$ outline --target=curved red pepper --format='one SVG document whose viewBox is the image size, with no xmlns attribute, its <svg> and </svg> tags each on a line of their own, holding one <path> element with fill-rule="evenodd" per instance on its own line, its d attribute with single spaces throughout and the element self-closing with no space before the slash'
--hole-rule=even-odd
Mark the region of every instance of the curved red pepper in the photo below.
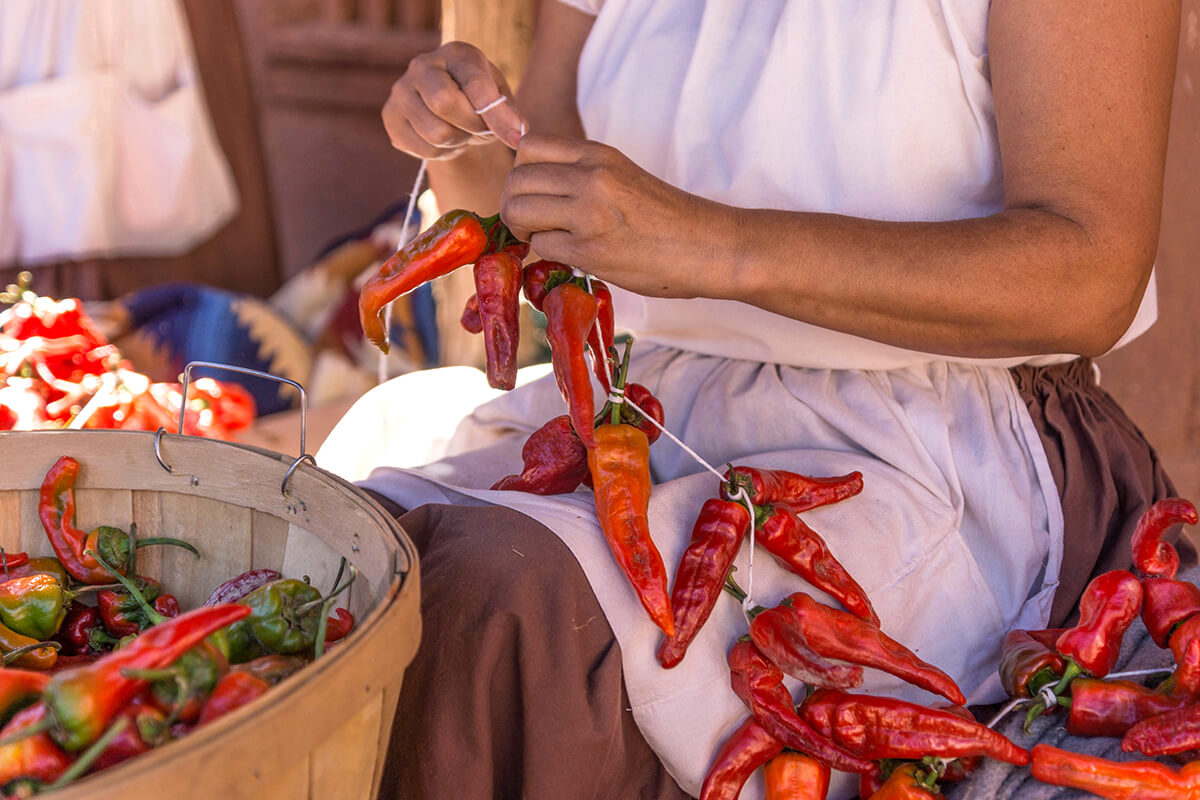
<svg viewBox="0 0 1200 800">
<path fill-rule="evenodd" d="M 1037 744 L 1032 751 L 1032 775 L 1039 781 L 1053 785 L 1081 789 L 1106 798 L 1123 800 L 1195 800 L 1200 789 L 1200 762 L 1191 762 L 1177 772 L 1160 763 L 1147 761 L 1117 762 L 1093 756 L 1070 752 L 1044 744 Z"/>
<path fill-rule="evenodd" d="M 592 355 L 593 370 L 606 393 L 611 392 L 612 388 L 613 357 L 612 352 L 614 345 L 614 313 L 611 292 L 606 284 L 593 278 L 590 282 L 591 291 L 597 302 L 597 318 L 587 338 L 587 346 Z"/>
<path fill-rule="evenodd" d="M 477 300 L 486 354 L 486 373 L 489 386 L 509 391 L 515 386 L 519 340 L 519 299 L 522 283 L 522 270 L 519 258 L 507 252 L 485 254 L 477 259 L 473 271 Z"/>
<path fill-rule="evenodd" d="M 1193 700 L 1187 694 L 1171 691 L 1169 686 L 1152 689 L 1129 680 L 1105 680 L 1080 676 L 1071 683 L 1071 703 L 1066 724 L 1067 731 L 1076 736 L 1121 736 L 1139 721 L 1183 707 Z"/>
<path fill-rule="evenodd" d="M 833 477 L 813 477 L 778 469 L 768 469 L 743 466 L 733 466 L 725 471 L 725 478 L 721 486 L 721 496 L 730 500 L 738 487 L 745 488 L 753 504 L 760 505 L 782 502 L 790 504 L 797 513 L 817 507 L 836 503 L 862 492 L 863 480 L 861 472 L 856 471 L 846 475 Z"/>
<path fill-rule="evenodd" d="M 521 491 L 542 495 L 551 495 L 572 492 L 590 477 L 587 460 L 587 450 L 576 433 L 569 416 L 561 415 L 550 420 L 531 435 L 522 448 L 523 471 L 518 475 L 506 476 L 491 486 L 493 490 Z"/>
<path fill-rule="evenodd" d="M 688 647 L 710 615 L 721 593 L 726 576 L 751 524 L 749 512 L 743 504 L 712 498 L 704 503 L 694 524 L 689 544 L 682 557 L 676 573 L 671 598 L 675 635 L 664 639 L 657 651 L 658 662 L 665 668 L 673 667 L 682 660 Z"/>
<path fill-rule="evenodd" d="M 1179 498 L 1167 498 L 1157 502 L 1145 511 L 1139 519 L 1132 540 L 1132 554 L 1134 567 L 1145 576 L 1174 578 L 1180 563 L 1177 550 L 1171 543 L 1161 540 L 1165 531 L 1173 525 L 1181 523 L 1196 524 L 1200 518 L 1192 502 Z"/>
<path fill-rule="evenodd" d="M 1200 588 L 1189 582 L 1164 577 L 1144 578 L 1142 582 L 1143 594 L 1141 616 L 1151 637 L 1159 647 L 1166 647 L 1173 631 L 1179 624 L 1200 613 Z"/>
<path fill-rule="evenodd" d="M 250 702 L 265 693 L 271 687 L 267 682 L 246 672 L 232 671 L 222 677 L 205 703 L 196 722 L 197 726 L 205 725 L 225 715 Z"/>
<path fill-rule="evenodd" d="M 1090 675 L 1101 678 L 1111 671 L 1119 657 L 1122 638 L 1128 627 L 1139 614 L 1143 592 L 1141 584 L 1133 574 L 1124 570 L 1114 570 L 1098 576 L 1087 586 L 1079 602 L 1080 619 L 1078 624 L 1062 633 L 1056 643 L 1056 649 L 1062 656 L 1069 658 Z"/>
<path fill-rule="evenodd" d="M 755 539 L 784 567 L 803 578 L 815 587 L 833 596 L 852 614 L 878 627 L 879 620 L 865 591 L 832 554 L 823 539 L 800 519 L 795 507 L 781 501 L 768 508 L 769 515 L 755 531 Z"/>
<path fill-rule="evenodd" d="M 354 616 L 346 608 L 337 608 L 327 620 L 326 635 L 325 639 L 326 643 L 337 641 L 347 636 L 354 626 L 355 622 Z"/>
<path fill-rule="evenodd" d="M 546 318 L 546 335 L 550 347 L 553 370 L 561 393 L 567 403 L 571 420 L 580 439 L 589 450 L 597 446 L 593 430 L 595 411 L 591 375 L 584 352 L 587 336 L 596 319 L 597 303 L 591 295 L 572 283 L 563 283 L 548 291 L 544 299 L 543 308 Z"/>
<path fill-rule="evenodd" d="M 767 609 L 755 615 L 750 625 L 750 636 L 760 652 L 787 674 L 797 678 L 812 686 L 843 688 L 856 687 L 862 683 L 863 673 L 861 667 L 829 663 L 815 648 L 811 647 L 793 608 L 787 605 L 782 605 L 776 608 Z"/>
<path fill-rule="evenodd" d="M 472 263 L 488 250 L 490 221 L 484 221 L 471 212 L 459 209 L 448 212 L 386 260 L 362 288 L 359 299 L 360 322 L 366 339 L 386 353 L 389 348 L 386 329 L 381 318 L 381 311 L 389 302 L 429 281 Z"/>
<path fill-rule="evenodd" d="M 73 490 L 80 468 L 79 462 L 69 456 L 63 456 L 48 470 L 41 487 L 38 509 L 39 517 L 51 546 L 58 560 L 72 577 L 84 583 L 95 584 L 107 583 L 111 578 L 110 573 L 91 558 L 84 554 L 88 533 L 74 527 L 75 503 Z"/>
<path fill-rule="evenodd" d="M 753 772 L 784 751 L 783 745 L 771 735 L 751 716 L 746 719 L 721 746 L 714 758 L 701 789 L 700 800 L 737 800 L 743 786 Z"/>
</svg>

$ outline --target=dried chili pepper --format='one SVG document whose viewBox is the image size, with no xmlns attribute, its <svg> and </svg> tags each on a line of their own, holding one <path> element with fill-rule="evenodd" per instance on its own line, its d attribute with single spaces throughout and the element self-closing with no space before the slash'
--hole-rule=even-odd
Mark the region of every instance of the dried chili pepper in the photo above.
<svg viewBox="0 0 1200 800">
<path fill-rule="evenodd" d="M 983 725 L 949 711 L 930 708 L 894 698 L 847 693 L 840 690 L 820 688 L 814 691 L 799 705 L 798 714 L 814 729 L 831 738 L 835 744 L 857 757 L 870 760 L 899 758 L 910 759 L 931 755 L 946 758 L 980 755 L 1018 765 L 1029 763 L 1029 754 L 1001 734 Z"/>
<path fill-rule="evenodd" d="M 644 385 L 629 381 L 625 386 L 625 399 L 630 402 L 622 402 L 618 406 L 621 422 L 638 428 L 647 435 L 648 441 L 652 446 L 662 433 L 660 426 L 664 424 L 664 414 L 662 404 Z M 614 404 L 608 400 L 597 418 L 597 425 L 611 417 Z M 650 419 L 656 421 L 658 425 L 653 424 Z"/>
<path fill-rule="evenodd" d="M 849 688 L 861 685 L 864 676 L 861 667 L 829 662 L 809 644 L 801 623 L 796 619 L 792 608 L 786 604 L 774 609 L 764 609 L 755 615 L 750 624 L 750 637 L 763 655 L 774 663 L 785 673 L 801 680 L 810 685 L 839 688 Z"/>
<path fill-rule="evenodd" d="M 386 331 L 381 318 L 382 309 L 393 300 L 429 281 L 447 274 L 465 265 L 473 263 L 488 251 L 491 240 L 489 233 L 499 217 L 482 219 L 471 212 L 459 209 L 450 211 L 388 258 L 362 288 L 359 299 L 360 322 L 366 339 L 385 353 L 389 350 Z"/>
<path fill-rule="evenodd" d="M 614 311 L 611 292 L 604 282 L 593 279 L 590 283 L 590 290 L 597 302 L 597 314 L 596 321 L 587 338 L 587 347 L 592 357 L 593 370 L 606 393 L 612 391 L 612 374 L 616 365 L 611 362 L 611 355 L 614 345 Z"/>
<path fill-rule="evenodd" d="M 1166 498 L 1155 503 L 1142 514 L 1135 529 L 1131 544 L 1134 567 L 1144 576 L 1174 578 L 1180 563 L 1178 552 L 1172 543 L 1161 540 L 1165 531 L 1173 525 L 1181 523 L 1196 524 L 1200 518 L 1193 504 L 1181 498 Z"/>
<path fill-rule="evenodd" d="M 861 772 L 871 768 L 870 761 L 853 754 L 834 742 L 830 731 L 816 728 L 798 715 L 791 696 L 784 684 L 782 671 L 759 651 L 750 640 L 740 640 L 731 649 L 728 655 L 732 690 L 747 706 L 763 729 L 786 747 L 815 757 L 842 771 Z"/>
<path fill-rule="evenodd" d="M 562 283 L 548 291 L 543 301 L 543 310 L 546 316 L 546 337 L 551 350 L 552 366 L 560 392 L 567 402 L 570 418 L 580 439 L 589 450 L 596 448 L 596 438 L 593 431 L 595 413 L 591 375 L 584 352 L 587 337 L 596 319 L 597 307 L 595 299 L 584 290 L 572 283 Z"/>
<path fill-rule="evenodd" d="M 936 789 L 936 776 L 929 772 L 921 770 L 917 764 L 909 762 L 897 766 L 881 787 L 869 796 L 869 800 L 941 800 L 945 797 Z"/>
<path fill-rule="evenodd" d="M 460 324 L 463 329 L 472 334 L 480 334 L 483 329 L 483 322 L 480 314 L 479 299 L 477 294 L 472 294 L 464 304 L 464 308 L 460 317 Z"/>
<path fill-rule="evenodd" d="M 778 607 L 758 615 L 751 624 L 751 635 L 762 617 L 770 617 L 774 626 L 799 632 L 800 639 L 807 642 L 809 648 L 821 656 L 879 669 L 946 698 L 956 705 L 965 704 L 965 697 L 953 679 L 942 670 L 922 660 L 914 653 L 882 632 L 878 627 L 851 614 L 820 603 L 804 592 L 795 592 Z M 764 651 L 770 657 L 773 653 Z"/>
<path fill-rule="evenodd" d="M 1056 683 L 1065 671 L 1065 662 L 1055 649 L 1055 643 L 1064 629 L 1025 630 L 1015 629 L 1007 634 L 1003 645 L 999 671 L 1001 684 L 1010 697 L 1015 698 L 1033 696 L 1042 686 Z"/>
<path fill-rule="evenodd" d="M 1191 762 L 1177 772 L 1160 763 L 1147 761 L 1117 762 L 1095 756 L 1070 752 L 1044 744 L 1036 744 L 1032 750 L 1032 775 L 1039 781 L 1053 785 L 1081 789 L 1111 800 L 1180 800 L 1184 798 L 1195 798 L 1200 787 L 1200 762 Z"/>
<path fill-rule="evenodd" d="M 73 489 L 80 469 L 79 463 L 69 456 L 62 456 L 46 474 L 41 487 L 38 509 L 39 517 L 55 555 L 64 568 L 74 579 L 87 584 L 108 584 L 110 574 L 96 559 L 85 555 L 88 549 L 94 550 L 124 574 L 128 569 L 136 549 L 149 545 L 166 544 L 183 547 L 199 557 L 199 553 L 188 543 L 178 539 L 162 537 L 136 539 L 122 529 L 111 526 L 101 526 L 90 532 L 85 532 L 74 527 L 75 502 Z"/>
<path fill-rule="evenodd" d="M 1148 755 L 1167 755 L 1188 752 L 1200 747 L 1200 703 L 1193 703 L 1183 707 L 1172 710 L 1138 721 L 1127 730 L 1122 739 L 1122 749 L 1126 752 L 1138 752 Z"/>
<path fill-rule="evenodd" d="M 574 491 L 585 479 L 590 477 L 587 460 L 587 450 L 575 431 L 569 416 L 561 415 L 550 420 L 532 434 L 522 447 L 523 471 L 518 475 L 508 475 L 491 486 L 493 490 L 521 491 L 542 495 L 562 494 Z"/>
<path fill-rule="evenodd" d="M 862 491 L 863 481 L 861 472 L 856 471 L 846 475 L 833 477 L 814 477 L 779 469 L 770 469 L 741 466 L 731 466 L 725 473 L 725 479 L 721 487 L 722 498 L 730 499 L 737 494 L 738 488 L 744 488 L 755 506 L 781 502 L 789 503 L 797 513 L 817 507 L 836 503 L 858 494 Z"/>
<path fill-rule="evenodd" d="M 250 609 L 242 605 L 226 604 L 198 609 L 161 623 L 143 632 L 128 645 L 90 664 L 55 674 L 43 694 L 43 701 L 53 722 L 52 735 L 60 746 L 71 752 L 78 751 L 95 741 L 119 711 L 147 684 L 143 680 L 124 676 L 124 670 L 159 669 L 172 663 L 215 631 L 249 615 Z"/>
<path fill-rule="evenodd" d="M 218 682 L 205 703 L 196 722 L 197 726 L 205 725 L 243 706 L 265 693 L 271 687 L 267 682 L 246 672 L 238 671 L 228 673 Z"/>
<path fill-rule="evenodd" d="M 764 768 L 765 788 L 765 800 L 825 800 L 829 787 L 831 775 L 829 766 L 816 759 L 801 753 L 787 751 L 776 756 L 769 761 Z"/>
<path fill-rule="evenodd" d="M 558 272 L 568 277 L 572 274 L 571 268 L 561 263 L 543 260 L 539 260 L 523 267 L 523 290 L 527 299 L 536 310 L 543 311 L 543 304 L 547 290 L 546 286 L 553 273 Z"/>
<path fill-rule="evenodd" d="M 1075 627 L 1065 630 L 1056 641 L 1057 651 L 1094 677 L 1102 678 L 1112 670 L 1119 656 L 1121 643 L 1125 631 L 1139 613 L 1143 594 L 1141 584 L 1133 574 L 1124 570 L 1114 570 L 1098 576 L 1089 583 L 1079 602 L 1080 620 Z"/>
<path fill-rule="evenodd" d="M 749 510 L 740 503 L 713 498 L 704 503 L 693 526 L 690 542 L 683 555 L 676 573 L 671 598 L 675 635 L 665 638 L 657 652 L 659 663 L 665 668 L 673 667 L 682 660 L 688 647 L 710 615 L 720 594 L 730 567 L 751 525 Z"/>
<path fill-rule="evenodd" d="M 508 391 L 515 386 L 517 367 L 517 354 L 520 336 L 519 325 L 519 300 L 523 275 L 520 259 L 504 251 L 481 256 L 474 265 L 474 279 L 486 354 L 486 373 L 489 386 Z"/>
<path fill-rule="evenodd" d="M 784 502 L 777 502 L 764 508 L 765 518 L 759 525 L 756 519 L 755 539 L 785 568 L 803 578 L 816 588 L 833 596 L 852 614 L 878 626 L 879 620 L 866 593 L 832 554 L 823 539 L 799 518 L 796 507 Z"/>
<path fill-rule="evenodd" d="M 769 733 L 751 715 L 725 741 L 715 756 L 702 786 L 700 800 L 736 800 L 750 775 L 773 758 L 783 752 L 783 745 Z"/>
<path fill-rule="evenodd" d="M 282 578 L 282 574 L 273 569 L 256 569 L 245 572 L 226 581 L 214 589 L 203 605 L 235 602 L 261 586 Z"/>
<path fill-rule="evenodd" d="M 1190 582 L 1163 577 L 1155 577 L 1142 579 L 1143 596 L 1141 616 L 1151 637 L 1159 647 L 1166 647 L 1172 633 L 1179 624 L 1200 613 L 1200 589 Z"/>
</svg>

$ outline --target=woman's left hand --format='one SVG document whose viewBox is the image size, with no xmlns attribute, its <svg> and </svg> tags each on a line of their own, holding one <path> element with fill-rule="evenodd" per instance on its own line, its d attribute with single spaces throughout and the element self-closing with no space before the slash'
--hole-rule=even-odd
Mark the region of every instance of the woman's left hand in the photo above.
<svg viewBox="0 0 1200 800">
<path fill-rule="evenodd" d="M 644 295 L 679 297 L 712 296 L 708 286 L 719 285 L 721 277 L 709 264 L 731 263 L 731 259 L 714 257 L 726 247 L 733 226 L 733 210 L 679 190 L 640 168 L 616 148 L 590 141 L 530 133 L 522 138 L 501 199 L 501 217 L 515 235 L 528 242 L 541 258 L 572 265 L 621 287 Z"/>
</svg>

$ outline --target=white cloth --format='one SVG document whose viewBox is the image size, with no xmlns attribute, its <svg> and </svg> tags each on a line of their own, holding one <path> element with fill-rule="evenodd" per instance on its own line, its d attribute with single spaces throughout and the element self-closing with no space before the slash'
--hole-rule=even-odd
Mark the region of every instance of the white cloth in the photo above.
<svg viewBox="0 0 1200 800">
<path fill-rule="evenodd" d="M 874 219 L 938 221 L 991 215 L 1003 208 L 999 152 L 987 63 L 987 0 L 806 0 L 800 3 L 783 0 L 571 0 L 571 4 L 597 15 L 580 60 L 577 101 L 587 137 L 614 145 L 647 171 L 694 194 L 735 206 L 835 213 Z M 812 326 L 744 304 L 704 299 L 645 298 L 613 287 L 618 324 L 636 333 L 640 339 L 730 357 L 823 368 L 890 369 L 943 358 Z M 1118 347 L 1146 331 L 1157 317 L 1153 275 L 1136 317 Z M 1000 366 L 1062 362 L 1074 356 L 1032 354 L 1006 359 L 951 359 Z M 781 275 L 806 266 L 781 264 Z M 697 330 L 696 318 L 710 323 Z"/>
<path fill-rule="evenodd" d="M 1042 627 L 1047 620 L 1062 554 L 1062 519 L 1055 486 L 1030 418 L 1005 369 L 938 362 L 885 372 L 811 370 L 707 356 L 668 348 L 639 347 L 629 371 L 664 402 L 667 426 L 713 466 L 735 463 L 796 470 L 815 475 L 865 474 L 863 494 L 804 515 L 872 598 L 886 632 L 956 678 L 973 703 L 1001 698 L 995 667 L 1003 636 L 1011 627 Z M 488 489 L 498 478 L 521 469 L 520 448 L 530 432 L 564 409 L 552 376 L 544 376 L 498 397 L 477 370 L 459 367 L 422 372 L 394 379 L 364 396 L 337 425 L 316 456 L 319 465 L 413 507 L 427 502 L 498 503 L 517 509 L 542 522 L 567 544 L 584 570 L 621 646 L 626 685 L 638 727 L 682 788 L 696 794 L 717 746 L 747 712 L 730 690 L 726 652 L 747 627 L 738 604 L 722 599 L 679 667 L 664 671 L 654 658 L 661 634 L 650 622 L 607 547 L 588 491 L 550 498 Z M 654 486 L 649 515 L 651 532 L 672 577 L 702 502 L 717 493 L 717 480 L 665 436 L 651 447 Z M 753 597 L 770 606 L 807 585 L 758 550 L 753 567 Z M 937 698 L 874 670 L 867 670 L 866 689 L 927 703 Z M 856 784 L 843 775 L 829 797 L 852 797 Z M 748 546 L 736 561 L 742 587 L 748 585 Z M 496 397 L 464 417 L 473 397 Z M 522 382 L 546 370 L 522 373 Z M 760 786 L 742 796 L 762 796 Z"/>
<path fill-rule="evenodd" d="M 231 172 L 215 138 L 198 78 L 186 22 L 177 0 L 5 0 L 0 5 L 0 267 L 16 263 L 27 267 L 57 260 L 122 255 L 165 255 L 183 252 L 211 234 L 235 214 L 238 200 Z"/>
</svg>

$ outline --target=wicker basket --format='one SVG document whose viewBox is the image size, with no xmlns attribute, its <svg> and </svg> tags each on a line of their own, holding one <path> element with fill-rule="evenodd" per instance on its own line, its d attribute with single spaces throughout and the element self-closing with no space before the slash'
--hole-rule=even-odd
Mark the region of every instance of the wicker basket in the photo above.
<svg viewBox="0 0 1200 800">
<path fill-rule="evenodd" d="M 57 800 L 112 800 L 131 798 L 311 798 L 323 800 L 375 797 L 403 674 L 417 648 L 420 632 L 416 549 L 391 516 L 352 485 L 308 463 L 264 450 L 192 437 L 120 431 L 57 431 L 0 434 L 0 546 L 37 555 L 53 555 L 37 517 L 38 489 L 47 470 L 61 455 L 72 455 L 82 466 L 76 489 L 78 528 L 136 523 L 139 536 L 176 536 L 195 544 L 204 555 L 200 561 L 178 548 L 149 548 L 139 553 L 138 572 L 160 579 L 186 609 L 202 604 L 213 588 L 234 575 L 253 568 L 275 568 L 288 577 L 309 576 L 316 587 L 331 587 L 341 555 L 359 569 L 347 601 L 359 624 L 345 643 L 247 706 L 172 743 L 50 795 Z"/>
</svg>

